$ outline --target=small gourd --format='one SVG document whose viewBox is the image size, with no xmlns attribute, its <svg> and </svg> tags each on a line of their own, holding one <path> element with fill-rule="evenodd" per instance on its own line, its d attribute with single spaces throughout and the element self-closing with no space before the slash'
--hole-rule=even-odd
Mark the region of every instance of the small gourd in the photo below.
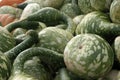
<svg viewBox="0 0 120 80">
<path fill-rule="evenodd" d="M 112 4 L 111 2 L 110 11 L 110 17 L 112 21 L 112 22 L 117 23 L 119 23 L 120 25 L 120 0 L 113 0 Z"/>
</svg>

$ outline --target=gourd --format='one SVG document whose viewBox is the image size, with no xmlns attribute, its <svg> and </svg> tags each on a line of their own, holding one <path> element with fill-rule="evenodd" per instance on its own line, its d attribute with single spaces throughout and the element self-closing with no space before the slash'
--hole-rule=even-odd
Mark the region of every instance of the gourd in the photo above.
<svg viewBox="0 0 120 80">
<path fill-rule="evenodd" d="M 65 47 L 67 43 L 73 36 L 70 32 L 64 30 L 56 27 L 48 27 L 42 30 L 38 33 L 39 37 L 39 42 L 36 46 L 47 48 L 58 52 L 62 54 L 63 54 L 64 50 Z"/>
<path fill-rule="evenodd" d="M 20 4 L 18 4 L 18 7 L 21 8 L 25 8 L 26 6 L 27 5 L 33 3 L 37 3 L 42 7 L 49 7 L 58 8 L 56 9 L 60 8 L 63 3 L 64 0 L 44 0 L 46 1 L 40 0 L 26 0 L 26 1 Z"/>
<path fill-rule="evenodd" d="M 30 3 L 32 4 L 28 4 L 24 9 L 21 15 L 20 20 L 24 19 L 25 18 L 31 14 L 39 10 L 40 8 L 39 4 L 35 3 Z"/>
<path fill-rule="evenodd" d="M 1 61 L 0 72 L 1 70 L 0 75 L 0 79 L 3 80 L 8 80 L 9 75 L 10 76 L 12 64 L 17 55 L 22 51 L 30 47 L 34 44 L 37 43 L 38 39 L 38 36 L 36 32 L 32 30 L 28 31 L 26 35 L 29 35 L 29 37 L 19 44 L 8 51 L 4 53 L 2 52 L 0 52 L 0 56 L 1 54 L 0 59 Z"/>
<path fill-rule="evenodd" d="M 120 12 L 120 4 L 119 6 L 120 2 L 119 0 L 113 0 L 112 4 L 111 2 L 110 11 L 110 17 L 112 21 L 112 22 L 116 23 L 120 23 L 120 14 L 119 16 Z"/>
<path fill-rule="evenodd" d="M 15 17 L 19 19 L 20 15 L 21 17 L 22 10 L 11 6 L 6 6 L 8 5 L 4 6 L 1 6 L 0 9 L 0 14 L 11 14 L 15 16 Z"/>
<path fill-rule="evenodd" d="M 13 23 L 10 24 L 5 27 L 11 27 L 9 26 L 14 27 L 15 27 L 24 25 L 28 23 L 31 23 L 26 26 L 31 26 L 31 25 L 35 26 L 35 22 L 38 26 L 38 22 L 42 22 L 43 23 L 47 26 L 55 26 L 61 24 L 67 25 L 66 26 L 64 29 L 67 31 L 71 32 L 73 35 L 75 32 L 76 26 L 72 19 L 65 14 L 56 9 L 49 7 L 47 7 L 43 8 L 34 13 L 30 15 L 26 18 L 20 21 Z M 32 28 L 34 28 L 33 26 Z"/>
<path fill-rule="evenodd" d="M 87 34 L 80 34 L 72 38 L 68 43 L 65 48 L 64 53 L 64 61 L 66 65 L 67 69 L 74 73 L 80 77 L 86 80 L 90 80 L 97 79 L 104 76 L 106 74 L 110 71 L 113 65 L 114 59 L 114 54 L 113 50 L 109 44 L 108 42 L 98 35 L 94 34 L 89 34 L 85 33 Z"/>
<path fill-rule="evenodd" d="M 26 0 L 12 0 L 14 1 L 6 0 L 1 0 L 0 2 L 0 6 L 5 6 L 6 5 L 13 6 L 22 2 Z"/>
<path fill-rule="evenodd" d="M 80 9 L 83 13 L 87 13 L 98 10 L 99 11 L 109 11 L 109 10 L 112 0 L 78 0 L 78 5 Z"/>
<path fill-rule="evenodd" d="M 120 40 L 120 36 L 117 36 L 114 40 L 113 44 L 113 48 L 115 52 L 115 57 L 119 64 L 120 60 L 120 53 L 119 48 Z"/>
<path fill-rule="evenodd" d="M 31 59 L 32 58 L 37 56 L 38 59 L 35 59 L 35 63 L 39 58 L 40 60 L 40 62 L 46 64 L 52 68 L 52 69 L 56 71 L 57 70 L 62 67 L 66 67 L 65 66 L 63 58 L 63 55 L 58 53 L 59 52 L 56 52 L 52 50 L 46 49 L 48 48 L 36 47 L 32 47 L 34 48 L 30 48 L 23 51 L 18 55 L 14 61 L 13 66 L 11 77 L 9 80 L 19 80 L 17 79 L 22 80 L 28 80 L 26 79 L 35 80 L 50 80 L 46 78 L 49 76 L 46 76 L 46 71 L 44 71 L 45 67 L 43 68 L 44 67 L 40 68 L 42 67 L 38 68 L 33 68 L 29 69 L 31 65 L 29 63 L 28 66 L 29 67 L 25 67 L 27 64 L 27 60 Z M 37 63 L 35 67 L 38 65 Z M 38 75 L 33 75 L 36 74 Z M 54 55 L 54 59 L 53 57 Z"/>
<path fill-rule="evenodd" d="M 64 12 L 66 14 L 72 18 L 73 18 L 81 13 L 81 12 L 77 4 L 78 3 L 73 2 L 76 0 L 72 0 L 71 3 L 64 4 L 60 9 L 60 11 Z"/>
<path fill-rule="evenodd" d="M 0 18 L 1 26 L 4 26 L 14 21 L 15 21 L 16 17 L 14 15 L 8 14 L 0 14 Z"/>
<path fill-rule="evenodd" d="M 120 25 L 118 24 L 112 23 L 110 20 L 109 16 L 106 14 L 98 11 L 94 11 L 94 12 L 89 13 L 86 15 L 85 16 L 82 20 L 78 25 L 76 29 L 76 34 L 87 33 L 92 33 L 97 34 L 104 38 L 110 42 L 111 42 L 112 38 L 113 36 L 113 38 L 118 35 L 120 34 Z"/>
<path fill-rule="evenodd" d="M 43 8 L 32 14 L 25 19 L 23 20 L 32 21 L 39 21 L 44 23 L 48 26 L 53 26 L 63 23 L 61 24 L 65 24 L 67 27 L 65 29 L 73 34 L 74 34 L 76 27 L 76 26 L 72 19 L 65 14 L 56 9 L 55 9 L 51 7 L 47 7 Z"/>
</svg>

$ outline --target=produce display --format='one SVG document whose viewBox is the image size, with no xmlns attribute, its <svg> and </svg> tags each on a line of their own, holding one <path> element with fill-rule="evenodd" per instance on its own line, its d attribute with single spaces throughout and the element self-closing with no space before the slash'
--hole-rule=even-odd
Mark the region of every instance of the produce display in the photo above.
<svg viewBox="0 0 120 80">
<path fill-rule="evenodd" d="M 0 80 L 120 80 L 120 0 L 0 0 Z"/>
</svg>

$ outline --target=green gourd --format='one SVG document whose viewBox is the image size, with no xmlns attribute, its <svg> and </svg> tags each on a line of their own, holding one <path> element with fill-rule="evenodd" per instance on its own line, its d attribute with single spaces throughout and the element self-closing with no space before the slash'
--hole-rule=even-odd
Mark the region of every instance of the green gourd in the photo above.
<svg viewBox="0 0 120 80">
<path fill-rule="evenodd" d="M 72 18 L 73 18 L 78 15 L 82 13 L 81 12 L 77 4 L 78 3 L 73 2 L 76 0 L 72 0 L 71 3 L 64 4 L 60 9 L 60 11 L 64 12 L 66 14 Z"/>
<path fill-rule="evenodd" d="M 14 61 L 13 66 L 12 72 L 11 76 L 9 80 L 28 80 L 26 79 L 35 80 L 49 80 L 49 76 L 48 78 L 47 73 L 45 70 L 45 67 L 37 67 L 38 65 L 41 66 L 40 65 L 42 66 L 41 62 L 42 63 L 47 64 L 49 66 L 54 70 L 57 71 L 59 68 L 64 67 L 65 67 L 64 61 L 63 59 L 63 55 L 58 53 L 59 52 L 56 52 L 52 50 L 46 49 L 48 48 L 36 47 L 32 47 L 34 48 L 30 48 L 25 50 L 18 55 Z M 35 57 L 37 56 L 38 59 L 35 58 L 34 60 L 35 60 L 33 64 L 33 65 L 28 63 L 27 61 L 30 59 L 34 59 L 32 58 Z M 34 63 L 39 60 L 40 60 L 40 62 L 35 64 L 34 66 Z M 54 55 L 54 59 L 53 57 Z M 32 68 L 33 67 L 35 68 Z"/>
<path fill-rule="evenodd" d="M 0 79 L 3 80 L 8 80 L 8 76 L 9 77 L 11 72 L 12 64 L 17 55 L 24 50 L 30 47 L 34 44 L 37 43 L 38 39 L 38 35 L 35 31 L 31 30 L 29 31 L 25 34 L 30 36 L 27 38 L 22 42 L 8 51 L 4 53 L 2 52 L 0 52 L 0 56 L 1 54 L 0 59 L 0 63 L 1 67 L 0 65 L 0 72 L 1 70 L 0 75 Z"/>
<path fill-rule="evenodd" d="M 62 23 L 63 24 L 67 25 L 66 30 L 72 33 L 73 35 L 76 28 L 76 26 L 72 19 L 65 14 L 56 9 L 55 9 L 51 7 L 46 7 L 44 8 L 43 8 L 32 14 L 25 19 L 23 20 L 27 21 L 25 20 L 30 21 L 37 21 L 45 23 L 47 26 L 54 26 Z"/>
<path fill-rule="evenodd" d="M 78 0 L 78 5 L 80 9 L 83 13 L 88 13 L 93 11 L 97 11 L 95 10 L 100 11 L 105 11 L 103 12 L 109 11 L 112 0 Z"/>
<path fill-rule="evenodd" d="M 68 43 L 65 48 L 64 53 L 64 61 L 66 65 L 67 69 L 74 73 L 80 77 L 86 80 L 92 80 L 96 79 L 95 80 L 106 75 L 112 68 L 114 60 L 114 54 L 113 50 L 109 44 L 108 42 L 98 35 L 94 34 L 89 34 L 85 33 L 87 34 L 80 34 L 72 38 Z"/>
<path fill-rule="evenodd" d="M 98 11 L 94 11 L 94 12 L 89 13 L 86 15 L 84 17 L 80 23 L 78 25 L 76 29 L 76 34 L 86 33 L 90 33 L 97 34 L 108 40 L 112 39 L 112 36 L 114 38 L 116 36 L 120 35 L 120 24 L 118 24 L 112 23 L 108 15 L 104 13 Z"/>
<path fill-rule="evenodd" d="M 66 30 L 72 33 L 73 35 L 75 32 L 76 26 L 72 19 L 68 16 L 62 12 L 61 12 L 58 10 L 54 8 L 50 7 L 47 7 L 43 8 L 34 13 L 30 15 L 26 18 L 22 20 L 12 23 L 4 27 L 9 28 L 9 29 L 11 32 L 10 27 L 14 28 L 12 27 L 25 26 L 22 28 L 28 28 L 26 29 L 31 28 L 37 29 L 35 28 L 37 27 L 38 29 L 39 23 L 40 22 L 41 22 L 45 24 L 47 26 L 54 26 L 62 24 L 67 25 L 65 26 L 65 30 Z"/>
<path fill-rule="evenodd" d="M 58 52 L 62 54 L 63 54 L 64 50 L 65 47 L 68 42 L 73 36 L 70 32 L 64 30 L 56 27 L 48 27 L 42 30 L 38 33 L 39 38 L 39 42 L 36 46 L 47 48 Z"/>
</svg>

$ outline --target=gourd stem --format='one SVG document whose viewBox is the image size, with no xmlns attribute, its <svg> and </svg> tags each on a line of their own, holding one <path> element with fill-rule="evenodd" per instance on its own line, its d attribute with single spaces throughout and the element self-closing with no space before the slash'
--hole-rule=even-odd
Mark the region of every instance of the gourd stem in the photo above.
<svg viewBox="0 0 120 80">
<path fill-rule="evenodd" d="M 30 29 L 37 29 L 39 25 L 39 23 L 35 21 L 28 21 L 22 20 L 20 21 L 16 21 L 9 24 L 5 26 L 6 29 L 10 32 L 11 32 L 15 29 L 17 28 Z"/>
<path fill-rule="evenodd" d="M 51 66 L 52 66 L 53 70 L 55 70 L 59 68 L 65 67 L 63 56 L 63 54 L 61 54 L 52 50 L 46 48 L 38 47 L 32 47 L 34 48 L 30 48 L 26 50 L 25 50 L 18 55 L 15 60 L 13 66 L 13 71 L 14 73 L 23 71 L 23 67 L 26 60 L 28 60 L 33 57 L 36 56 L 40 58 L 40 61 Z"/>
<path fill-rule="evenodd" d="M 29 34 L 29 37 L 16 46 L 8 51 L 4 53 L 9 59 L 11 62 L 12 63 L 18 54 L 24 50 L 30 47 L 35 43 L 37 43 L 38 39 L 38 35 L 37 32 L 36 32 L 33 30 L 29 30 L 27 33 L 28 36 Z"/>
</svg>

